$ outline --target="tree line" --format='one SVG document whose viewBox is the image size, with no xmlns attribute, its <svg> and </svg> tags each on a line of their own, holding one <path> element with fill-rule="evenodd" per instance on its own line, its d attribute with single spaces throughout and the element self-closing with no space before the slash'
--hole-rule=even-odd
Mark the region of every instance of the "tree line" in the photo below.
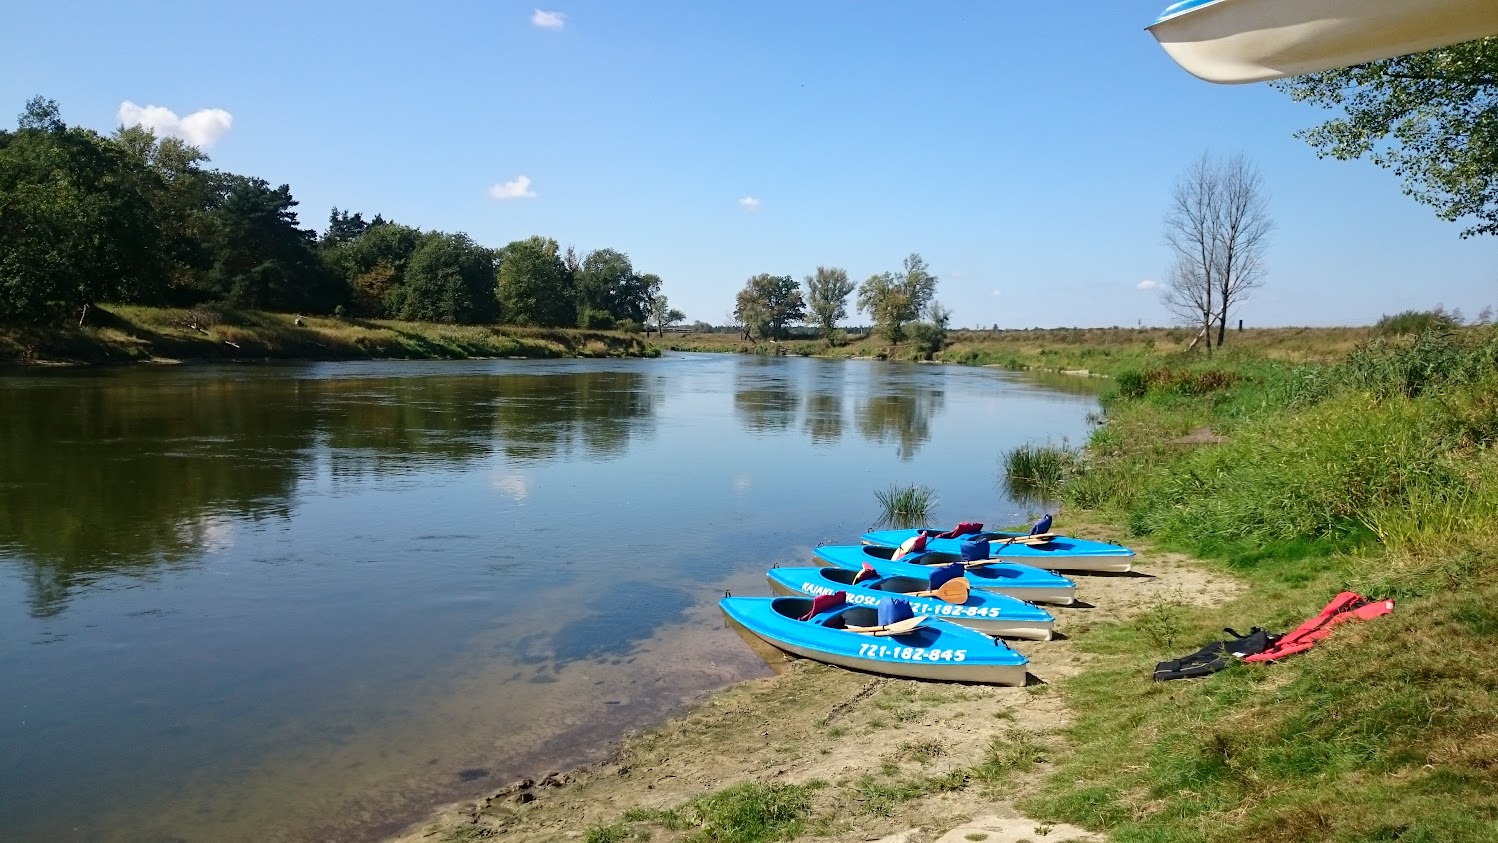
<svg viewBox="0 0 1498 843">
<path fill-rule="evenodd" d="M 181 139 L 156 137 L 148 128 L 122 126 L 109 136 L 64 123 L 57 102 L 37 96 L 29 101 L 14 131 L 0 130 L 0 323 L 42 323 L 85 314 L 90 304 L 110 302 L 176 307 L 216 304 L 231 307 L 466 324 L 495 323 L 552 327 L 637 328 L 652 320 L 662 326 L 685 318 L 660 294 L 661 278 L 636 271 L 626 254 L 606 247 L 582 255 L 550 238 L 530 237 L 493 250 L 463 234 L 423 230 L 383 218 L 333 208 L 325 233 L 301 227 L 290 187 L 206 167 L 208 156 Z"/>
<path fill-rule="evenodd" d="M 813 274 L 804 277 L 804 289 L 789 275 L 758 274 L 750 278 L 737 295 L 733 315 L 746 339 L 783 340 L 790 324 L 802 323 L 818 327 L 826 341 L 836 344 L 842 338 L 836 324 L 848 315 L 848 298 L 856 289 L 843 268 L 819 266 Z M 857 286 L 856 307 L 870 316 L 877 331 L 893 344 L 909 340 L 922 351 L 933 352 L 941 349 L 952 313 L 934 300 L 938 280 L 918 253 L 911 253 L 898 271 L 874 274 Z"/>
</svg>

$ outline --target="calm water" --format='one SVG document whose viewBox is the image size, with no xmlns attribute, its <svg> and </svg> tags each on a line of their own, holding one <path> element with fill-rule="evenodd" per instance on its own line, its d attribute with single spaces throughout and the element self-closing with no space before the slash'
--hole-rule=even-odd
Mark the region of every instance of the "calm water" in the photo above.
<svg viewBox="0 0 1498 843">
<path fill-rule="evenodd" d="M 1092 395 L 1045 387 L 993 369 L 677 354 L 659 360 L 360 363 L 69 372 L 0 377 L 0 840 L 359 840 L 417 821 L 432 805 L 595 756 L 620 735 L 703 692 L 767 670 L 722 622 L 715 602 L 722 592 L 768 593 L 762 571 L 774 562 L 808 564 L 814 544 L 851 541 L 878 515 L 873 490 L 915 481 L 937 488 L 939 520 L 1017 521 L 1026 514 L 998 490 L 997 455 L 1024 440 L 1084 436 Z"/>
</svg>

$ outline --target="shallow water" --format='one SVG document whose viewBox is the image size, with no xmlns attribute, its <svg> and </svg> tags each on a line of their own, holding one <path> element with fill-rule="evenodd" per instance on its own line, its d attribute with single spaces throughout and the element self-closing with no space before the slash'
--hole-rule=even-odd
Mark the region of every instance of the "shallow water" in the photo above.
<svg viewBox="0 0 1498 843">
<path fill-rule="evenodd" d="M 622 734 L 715 687 L 769 670 L 723 622 L 715 601 L 724 592 L 769 594 L 762 572 L 773 563 L 807 564 L 816 543 L 851 543 L 878 516 L 873 491 L 894 483 L 923 482 L 939 491 L 938 521 L 1018 522 L 1027 514 L 998 487 L 998 454 L 1024 441 L 1084 437 L 1092 395 L 1044 388 L 1007 372 L 957 367 L 682 354 L 656 360 L 423 362 L 72 371 L 0 376 L 0 840 L 288 840 L 369 838 L 421 818 L 432 805 L 594 757 Z"/>
</svg>

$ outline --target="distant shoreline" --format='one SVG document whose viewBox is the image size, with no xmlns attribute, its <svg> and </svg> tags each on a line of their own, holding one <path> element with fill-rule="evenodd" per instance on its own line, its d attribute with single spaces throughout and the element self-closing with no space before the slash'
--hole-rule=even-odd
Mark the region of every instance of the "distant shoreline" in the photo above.
<svg viewBox="0 0 1498 843">
<path fill-rule="evenodd" d="M 84 326 L 54 327 L 13 326 L 0 328 L 0 369 L 117 364 L 240 363 L 274 360 L 333 361 L 383 359 L 524 359 L 654 357 L 660 353 L 636 335 L 612 331 L 423 323 L 304 316 L 254 311 L 229 311 L 211 324 L 194 324 L 185 310 L 113 305 L 92 309 Z"/>
</svg>

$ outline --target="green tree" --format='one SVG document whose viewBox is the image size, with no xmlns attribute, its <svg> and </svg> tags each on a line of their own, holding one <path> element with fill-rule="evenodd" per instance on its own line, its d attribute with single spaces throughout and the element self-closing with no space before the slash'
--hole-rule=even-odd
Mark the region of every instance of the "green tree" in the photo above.
<svg viewBox="0 0 1498 843">
<path fill-rule="evenodd" d="M 1322 155 L 1346 160 L 1366 157 L 1403 178 L 1405 194 L 1434 208 L 1441 220 L 1473 219 L 1461 236 L 1498 233 L 1498 116 L 1498 38 L 1489 38 L 1445 48 L 1276 82 L 1275 86 L 1296 100 L 1342 111 L 1342 115 L 1298 134 Z"/>
<path fill-rule="evenodd" d="M 938 279 L 928 271 L 926 264 L 919 254 L 913 253 L 905 259 L 901 273 L 886 272 L 872 276 L 861 285 L 858 292 L 857 303 L 860 310 L 869 313 L 877 328 L 892 342 L 901 342 L 905 336 L 905 326 L 919 317 L 934 296 Z"/>
<path fill-rule="evenodd" d="M 29 102 L 15 132 L 0 132 L 0 320 L 30 322 L 49 320 L 101 300 L 140 300 L 161 279 L 165 269 L 161 227 L 145 186 L 153 176 L 139 168 L 122 147 L 90 130 L 65 126 L 55 102 L 38 97 Z"/>
<path fill-rule="evenodd" d="M 400 306 L 396 300 L 398 291 L 404 282 L 406 268 L 411 257 L 427 237 L 416 228 L 387 221 L 377 216 L 356 239 L 330 247 L 325 252 L 325 260 L 349 289 L 350 303 L 355 314 L 370 317 L 389 317 L 395 315 Z"/>
<path fill-rule="evenodd" d="M 326 249 L 355 240 L 365 232 L 370 225 L 364 221 L 362 213 L 352 213 L 347 210 L 340 211 L 335 205 L 330 214 L 328 227 L 321 238 L 320 245 Z"/>
<path fill-rule="evenodd" d="M 196 303 L 209 295 L 206 275 L 213 264 L 209 245 L 215 231 L 211 212 L 221 199 L 222 174 L 201 167 L 209 159 L 199 149 L 178 138 L 159 138 L 148 128 L 141 126 L 119 127 L 111 139 L 130 157 L 141 176 L 139 186 L 151 202 L 162 230 L 164 259 L 167 264 L 165 283 L 152 285 L 142 300 L 150 303 L 188 305 Z"/>
<path fill-rule="evenodd" d="M 417 321 L 475 324 L 494 321 L 497 309 L 495 255 L 493 251 L 477 245 L 465 234 L 430 234 L 411 257 L 405 272 L 404 283 L 393 292 L 398 318 Z"/>
<path fill-rule="evenodd" d="M 843 268 L 819 266 L 814 274 L 805 277 L 807 305 L 814 323 L 819 326 L 825 339 L 831 341 L 835 335 L 837 323 L 847 316 L 847 299 L 855 286 Z"/>
<path fill-rule="evenodd" d="M 575 302 L 571 276 L 561 257 L 557 241 L 548 238 L 532 237 L 510 243 L 501 251 L 497 290 L 505 322 L 514 324 L 552 327 L 569 326 L 576 323 Z"/>
<path fill-rule="evenodd" d="M 236 306 L 264 309 L 329 311 L 341 301 L 333 279 L 314 249 L 315 231 L 300 229 L 294 208 L 298 205 L 287 184 L 273 188 L 263 179 L 228 175 L 225 196 L 212 215 L 216 224 L 209 283 L 221 299 Z"/>
<path fill-rule="evenodd" d="M 613 327 L 614 322 L 626 316 L 616 303 L 620 291 L 626 288 L 633 280 L 634 270 L 628 256 L 615 250 L 605 248 L 589 252 L 582 260 L 575 277 L 575 285 L 579 323 L 585 327 Z"/>
<path fill-rule="evenodd" d="M 663 295 L 657 295 L 652 299 L 651 312 L 651 317 L 659 334 L 663 337 L 666 331 L 671 325 L 684 320 L 686 315 L 681 311 L 670 307 L 667 297 Z"/>
<path fill-rule="evenodd" d="M 805 305 L 799 286 L 793 277 L 761 274 L 751 277 L 737 295 L 734 316 L 744 327 L 745 333 L 756 338 L 777 339 L 784 336 L 784 329 L 787 324 L 805 320 Z"/>
</svg>

